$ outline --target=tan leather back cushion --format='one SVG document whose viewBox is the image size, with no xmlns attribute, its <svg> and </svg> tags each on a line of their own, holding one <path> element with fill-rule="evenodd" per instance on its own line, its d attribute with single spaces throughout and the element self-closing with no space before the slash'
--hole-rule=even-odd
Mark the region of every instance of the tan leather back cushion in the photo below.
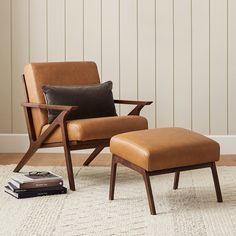
<svg viewBox="0 0 236 236">
<path fill-rule="evenodd" d="M 24 72 L 29 101 L 35 103 L 45 103 L 45 101 L 42 89 L 42 85 L 81 85 L 96 84 L 100 83 L 99 75 L 96 64 L 93 62 L 50 62 L 48 63 L 34 63 L 26 65 L 24 69 Z M 43 126 L 48 123 L 47 115 L 47 111 L 35 109 L 33 109 L 32 112 L 36 135 L 38 137 L 40 133 Z"/>
</svg>

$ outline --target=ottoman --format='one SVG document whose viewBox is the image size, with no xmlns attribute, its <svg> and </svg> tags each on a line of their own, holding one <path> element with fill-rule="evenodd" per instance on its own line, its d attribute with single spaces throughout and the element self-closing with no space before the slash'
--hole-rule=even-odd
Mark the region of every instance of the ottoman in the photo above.
<svg viewBox="0 0 236 236">
<path fill-rule="evenodd" d="M 111 138 L 110 149 L 112 154 L 112 161 L 110 183 L 109 199 L 113 201 L 114 195 L 116 174 L 117 164 L 119 163 L 140 173 L 143 177 L 146 189 L 150 210 L 151 214 L 155 215 L 156 213 L 150 180 L 150 176 L 175 172 L 175 175 L 173 189 L 177 189 L 178 185 L 180 172 L 190 170 L 209 167 L 211 168 L 218 202 L 222 202 L 222 197 L 215 162 L 219 160 L 220 154 L 220 148 L 218 143 L 202 135 L 182 128 L 159 128 L 157 129 L 153 129 L 130 132 L 117 135 Z"/>
</svg>

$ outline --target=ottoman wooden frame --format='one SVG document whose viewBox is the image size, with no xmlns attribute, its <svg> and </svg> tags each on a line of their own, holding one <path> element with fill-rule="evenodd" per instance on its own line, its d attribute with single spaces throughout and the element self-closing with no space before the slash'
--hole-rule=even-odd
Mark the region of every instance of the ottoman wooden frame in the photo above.
<svg viewBox="0 0 236 236">
<path fill-rule="evenodd" d="M 176 190 L 178 187 L 180 173 L 181 171 L 185 171 L 197 169 L 210 167 L 212 172 L 215 188 L 217 200 L 217 202 L 223 202 L 220 186 L 216 167 L 215 162 L 211 162 L 207 163 L 194 165 L 190 166 L 186 166 L 168 169 L 153 171 L 148 171 L 118 156 L 113 154 L 112 158 L 111 173 L 110 181 L 109 200 L 114 200 L 115 181 L 116 179 L 117 164 L 119 163 L 131 169 L 140 173 L 143 177 L 145 185 L 151 214 L 156 216 L 156 211 L 153 196 L 150 179 L 150 176 L 165 174 L 170 173 L 175 173 L 173 189 Z"/>
</svg>

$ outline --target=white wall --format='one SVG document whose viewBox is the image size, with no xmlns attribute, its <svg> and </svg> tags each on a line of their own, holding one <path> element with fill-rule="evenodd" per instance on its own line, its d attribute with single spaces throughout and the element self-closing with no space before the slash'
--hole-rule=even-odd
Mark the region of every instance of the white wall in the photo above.
<svg viewBox="0 0 236 236">
<path fill-rule="evenodd" d="M 25 123 L 20 102 L 24 101 L 23 90 L 20 77 L 25 63 L 40 61 L 57 61 L 96 60 L 102 81 L 110 80 L 114 81 L 114 92 L 115 98 L 153 100 L 154 104 L 144 110 L 143 114 L 149 118 L 150 127 L 179 126 L 195 130 L 205 134 L 225 135 L 230 134 L 236 134 L 236 16 L 236 0 L 230 0 L 64 0 L 0 0 L 0 107 L 0 133 L 25 133 Z M 129 109 L 125 106 L 120 109 L 121 114 L 125 114 Z"/>
</svg>

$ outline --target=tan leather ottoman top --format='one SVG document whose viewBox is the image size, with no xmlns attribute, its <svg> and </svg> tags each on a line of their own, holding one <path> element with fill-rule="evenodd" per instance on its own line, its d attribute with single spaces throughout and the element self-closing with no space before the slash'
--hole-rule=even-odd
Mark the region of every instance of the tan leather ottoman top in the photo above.
<svg viewBox="0 0 236 236">
<path fill-rule="evenodd" d="M 134 164 L 143 168 L 148 171 L 152 171 L 172 168 L 214 162 L 219 160 L 220 152 L 220 147 L 218 143 L 202 135 L 182 128 L 159 128 L 157 129 L 153 129 L 129 132 L 117 135 L 111 138 L 110 149 L 112 153 Z"/>
</svg>

